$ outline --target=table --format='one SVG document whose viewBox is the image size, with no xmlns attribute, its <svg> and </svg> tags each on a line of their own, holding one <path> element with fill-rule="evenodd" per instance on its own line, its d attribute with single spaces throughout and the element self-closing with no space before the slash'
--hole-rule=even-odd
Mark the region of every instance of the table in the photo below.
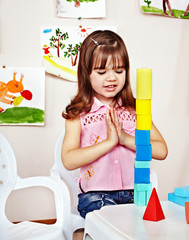
<svg viewBox="0 0 189 240">
<path fill-rule="evenodd" d="M 117 205 L 111 206 L 106 206 L 99 210 L 97 210 L 87 214 L 85 224 L 85 232 L 84 239 L 103 240 L 152 240 L 189 240 L 189 224 L 186 223 L 185 213 L 185 209 L 184 207 L 169 201 L 162 201 L 161 204 L 165 217 L 165 219 L 157 222 L 143 220 L 143 217 L 146 207 L 137 206 L 134 204 Z"/>
</svg>

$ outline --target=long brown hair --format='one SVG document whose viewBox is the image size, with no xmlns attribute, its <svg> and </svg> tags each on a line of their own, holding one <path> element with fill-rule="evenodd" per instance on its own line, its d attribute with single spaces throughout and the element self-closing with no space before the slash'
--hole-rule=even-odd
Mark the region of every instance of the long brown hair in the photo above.
<svg viewBox="0 0 189 240">
<path fill-rule="evenodd" d="M 94 67 L 102 68 L 103 69 L 105 68 L 108 57 L 111 55 L 114 67 L 115 67 L 119 64 L 126 69 L 126 79 L 125 84 L 122 90 L 114 97 L 115 103 L 119 104 L 121 98 L 122 107 L 132 108 L 135 109 L 135 100 L 132 93 L 129 76 L 129 59 L 126 47 L 121 37 L 115 33 L 109 30 L 97 30 L 88 35 L 83 42 L 81 46 L 78 67 L 78 91 L 75 97 L 71 101 L 71 102 L 66 108 L 62 115 L 66 119 L 74 119 L 78 117 L 82 113 L 87 113 L 90 111 L 93 101 L 94 93 L 90 81 L 90 75 Z"/>
</svg>

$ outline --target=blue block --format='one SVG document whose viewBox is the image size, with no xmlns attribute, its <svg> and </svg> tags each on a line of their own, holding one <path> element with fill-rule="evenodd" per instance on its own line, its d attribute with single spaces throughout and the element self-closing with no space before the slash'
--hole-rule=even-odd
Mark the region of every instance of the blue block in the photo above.
<svg viewBox="0 0 189 240">
<path fill-rule="evenodd" d="M 152 148 L 151 144 L 149 145 L 142 145 L 144 146 L 137 145 L 136 148 L 136 160 L 139 161 L 151 161 L 152 159 Z"/>
<path fill-rule="evenodd" d="M 146 206 L 148 203 L 149 199 L 151 195 L 152 190 L 142 191 L 137 191 L 135 188 L 134 191 L 134 203 L 138 206 Z"/>
<path fill-rule="evenodd" d="M 168 193 L 168 200 L 177 204 L 182 205 L 180 206 L 185 206 L 185 202 L 189 202 L 189 197 L 181 197 L 177 196 L 173 193 Z"/>
<path fill-rule="evenodd" d="M 134 181 L 134 183 L 150 183 L 150 168 L 135 168 Z"/>
<path fill-rule="evenodd" d="M 150 165 L 151 161 L 136 161 L 136 158 L 135 161 L 135 168 L 150 168 Z"/>
<path fill-rule="evenodd" d="M 135 129 L 135 145 L 150 145 L 150 130 L 139 130 Z"/>
<path fill-rule="evenodd" d="M 185 186 L 183 187 L 175 188 L 175 192 L 174 190 L 175 195 L 182 197 L 189 197 L 189 186 Z"/>
<path fill-rule="evenodd" d="M 141 191 L 152 191 L 152 183 L 151 182 L 149 183 L 135 183 L 134 186 L 134 190 Z"/>
<path fill-rule="evenodd" d="M 134 203 L 138 206 L 146 206 L 146 196 L 145 191 L 138 191 L 134 189 Z"/>
</svg>

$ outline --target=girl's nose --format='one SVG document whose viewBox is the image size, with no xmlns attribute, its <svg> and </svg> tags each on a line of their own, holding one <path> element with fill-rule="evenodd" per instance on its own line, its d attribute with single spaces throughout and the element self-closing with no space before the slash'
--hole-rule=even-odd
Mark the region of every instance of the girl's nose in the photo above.
<svg viewBox="0 0 189 240">
<path fill-rule="evenodd" d="M 115 78 L 114 71 L 109 71 L 106 79 L 108 80 L 106 81 L 115 81 L 116 79 Z"/>
</svg>

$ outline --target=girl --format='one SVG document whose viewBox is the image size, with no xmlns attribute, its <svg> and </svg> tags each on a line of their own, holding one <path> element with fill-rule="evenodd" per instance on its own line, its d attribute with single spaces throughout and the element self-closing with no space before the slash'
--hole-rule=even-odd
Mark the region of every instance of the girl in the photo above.
<svg viewBox="0 0 189 240">
<path fill-rule="evenodd" d="M 65 135 L 62 147 L 62 161 L 67 170 L 71 170 L 80 168 L 80 180 L 79 185 L 80 189 L 78 209 L 83 218 L 88 212 L 99 209 L 103 206 L 108 205 L 133 202 L 134 175 L 135 143 L 135 139 L 134 135 L 136 126 L 135 100 L 132 94 L 129 77 L 129 60 L 127 51 L 124 43 L 120 36 L 109 30 L 104 31 L 96 31 L 89 35 L 84 41 L 81 47 L 78 69 L 78 92 L 66 109 L 62 116 L 66 119 L 65 128 Z M 153 123 L 151 134 L 152 157 L 159 160 L 165 159 L 167 155 L 167 146 L 162 136 Z"/>
</svg>

